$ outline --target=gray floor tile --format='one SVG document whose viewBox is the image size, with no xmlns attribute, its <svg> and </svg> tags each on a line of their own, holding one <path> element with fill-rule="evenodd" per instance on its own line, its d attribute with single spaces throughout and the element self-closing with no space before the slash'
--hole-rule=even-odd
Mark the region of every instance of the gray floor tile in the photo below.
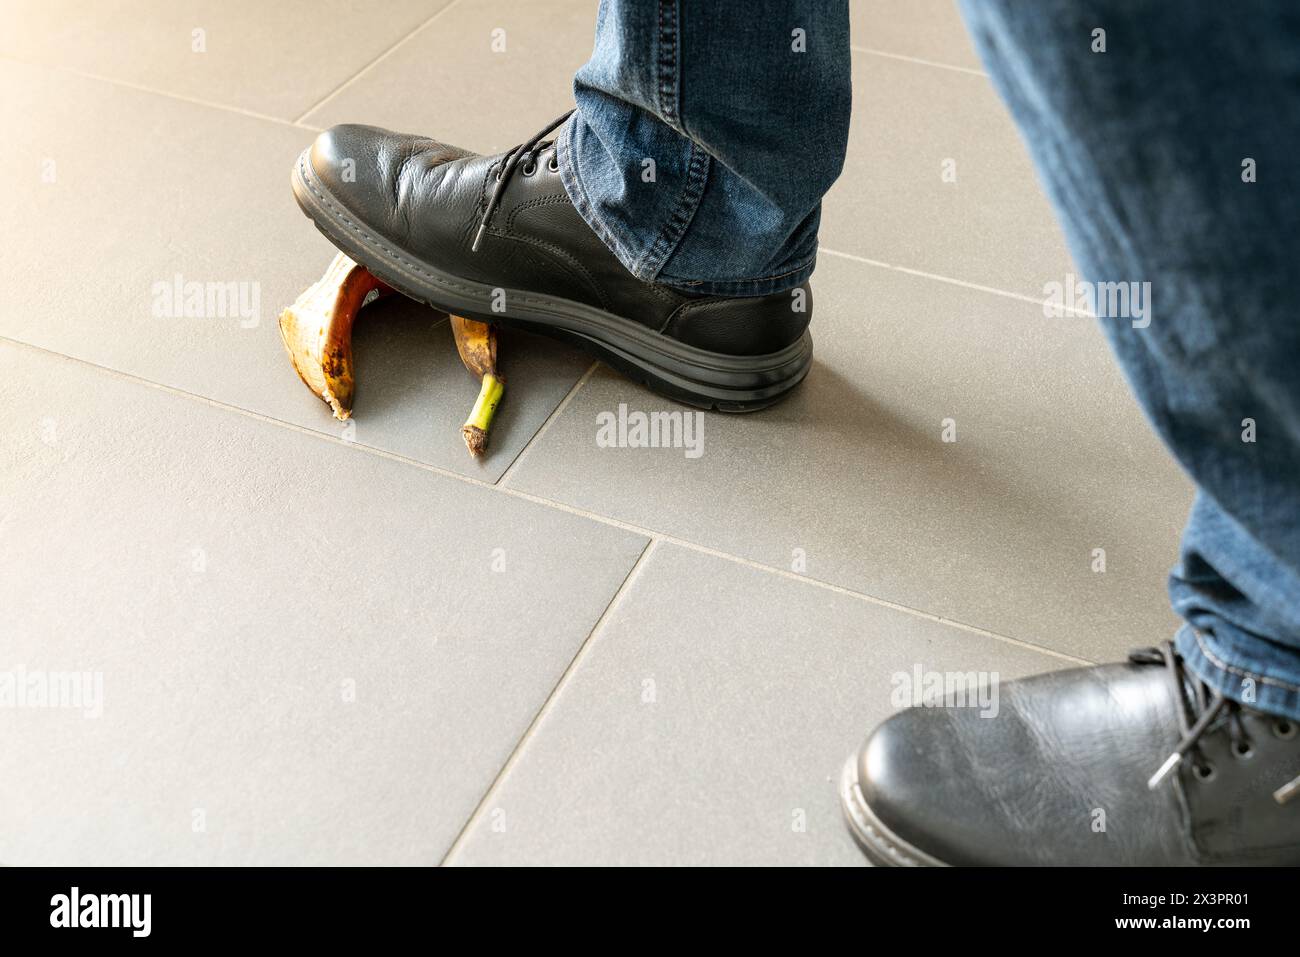
<svg viewBox="0 0 1300 957">
<path fill-rule="evenodd" d="M 1068 662 L 763 571 L 662 543 L 653 547 L 449 863 L 464 864 L 860 864 L 864 862 L 841 821 L 836 789 L 839 768 L 868 730 L 894 710 L 891 698 L 905 690 L 904 679 L 919 670 L 998 673 L 1004 679 L 1068 666 Z"/>
<path fill-rule="evenodd" d="M 962 68 L 982 70 L 983 65 L 972 44 L 954 0 L 851 0 L 850 4 L 853 47 L 880 51 L 899 56 L 907 56 Z"/>
<path fill-rule="evenodd" d="M 502 151 L 528 138 L 548 121 L 572 107 L 572 74 L 590 56 L 594 40 L 597 4 L 594 0 L 548 0 L 544 3 L 509 0 L 464 0 L 344 91 L 307 116 L 305 122 L 324 127 L 343 122 L 360 122 L 429 135 L 444 141 L 486 153 Z"/>
<path fill-rule="evenodd" d="M 215 102 L 291 120 L 297 118 L 447 4 L 448 0 L 388 0 L 380 7 L 341 0 L 224 0 L 220 2 L 145 0 L 90 4 L 73 0 L 8 0 L 0 11 L 0 55 L 96 74 L 174 94 Z"/>
<path fill-rule="evenodd" d="M 820 239 L 824 246 L 876 260 L 1042 299 L 1047 281 L 1063 281 L 1072 264 L 1059 229 L 1014 125 L 987 78 L 860 53 L 853 60 L 854 101 L 848 154 L 843 174 L 825 198 Z M 945 171 L 955 170 L 955 182 L 945 182 Z"/>
<path fill-rule="evenodd" d="M 292 201 L 288 173 L 297 154 L 312 138 L 307 131 L 40 68 L 0 61 L 0 82 L 8 92 L 0 105 L 0 121 L 10 133 L 0 157 L 0 178 L 12 187 L 0 211 L 0 228 L 11 240 L 0 263 L 0 276 L 12 293 L 0 315 L 0 334 L 284 420 L 491 481 L 498 477 L 585 370 L 590 360 L 544 340 L 517 334 L 503 340 L 500 364 L 510 384 L 484 461 L 471 461 L 458 432 L 479 388 L 458 360 L 444 316 L 405 300 L 380 302 L 359 319 L 356 335 L 358 392 L 352 426 L 346 430 L 296 377 L 278 336 L 277 313 L 322 272 L 334 252 Z M 243 283 L 260 294 L 257 321 L 240 317 L 166 318 L 154 314 L 168 305 L 158 294 L 179 276 L 186 282 Z"/>
<path fill-rule="evenodd" d="M 702 455 L 692 459 L 680 448 L 598 447 L 600 414 L 680 408 L 606 372 L 593 376 L 520 461 L 509 485 L 780 568 L 790 568 L 802 549 L 808 576 L 1074 655 L 1101 660 L 1168 636 L 1174 623 L 1163 589 L 1192 490 L 1142 419 L 1092 319 L 1045 319 L 1036 305 L 825 256 L 814 279 L 818 307 L 812 325 L 818 356 L 805 384 L 782 405 L 744 416 L 704 415 Z M 1106 572 L 1092 571 L 1093 549 L 1105 549 Z M 955 420 L 956 442 L 942 442 L 943 420 Z"/>
<path fill-rule="evenodd" d="M 6 708 L 0 724 L 0 780 L 23 783 L 0 791 L 0 859 L 8 864 L 319 863 L 435 863 L 439 861 L 643 550 L 642 537 L 160 390 L 24 347 L 0 344 L 0 393 L 7 424 L 0 484 L 0 671 L 102 673 L 102 715 L 89 718 L 79 709 Z"/>
</svg>

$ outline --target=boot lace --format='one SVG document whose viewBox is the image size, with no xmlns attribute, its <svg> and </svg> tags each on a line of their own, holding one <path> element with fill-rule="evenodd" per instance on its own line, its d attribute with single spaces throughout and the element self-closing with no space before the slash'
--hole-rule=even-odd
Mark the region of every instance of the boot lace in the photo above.
<svg viewBox="0 0 1300 957">
<path fill-rule="evenodd" d="M 1205 758 L 1198 745 L 1203 735 L 1221 718 L 1235 753 L 1244 756 L 1251 754 L 1252 745 L 1243 720 L 1243 706 L 1210 688 L 1186 670 L 1183 660 L 1175 651 L 1171 641 L 1159 646 L 1134 650 L 1128 657 L 1135 664 L 1161 665 L 1165 668 L 1179 704 L 1178 713 L 1181 737 L 1174 750 L 1149 780 L 1148 787 L 1154 791 L 1182 762 L 1187 762 L 1199 779 L 1207 781 L 1214 777 L 1216 771 Z M 1278 788 L 1272 795 L 1278 804 L 1285 804 L 1300 796 L 1300 776 Z M 1295 723 L 1286 718 L 1274 717 L 1274 732 L 1281 737 L 1289 737 L 1295 734 Z"/>
<path fill-rule="evenodd" d="M 533 154 L 546 146 L 543 140 L 551 134 L 571 116 L 574 110 L 570 110 L 553 121 L 526 142 L 516 146 L 507 153 L 502 166 L 497 173 L 495 186 L 482 217 L 471 248 L 471 252 L 477 252 L 483 236 L 495 213 L 506 188 L 522 161 L 526 176 L 531 174 L 529 167 L 533 161 Z"/>
</svg>

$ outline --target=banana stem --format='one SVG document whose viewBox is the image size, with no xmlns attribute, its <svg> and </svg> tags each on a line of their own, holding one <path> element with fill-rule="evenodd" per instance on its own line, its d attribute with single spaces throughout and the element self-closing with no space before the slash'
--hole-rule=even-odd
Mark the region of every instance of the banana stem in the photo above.
<svg viewBox="0 0 1300 957">
<path fill-rule="evenodd" d="M 486 373 L 481 380 L 481 390 L 468 419 L 462 428 L 462 435 L 471 454 L 480 457 L 487 447 L 487 434 L 504 390 L 504 380 L 491 373 Z"/>
</svg>

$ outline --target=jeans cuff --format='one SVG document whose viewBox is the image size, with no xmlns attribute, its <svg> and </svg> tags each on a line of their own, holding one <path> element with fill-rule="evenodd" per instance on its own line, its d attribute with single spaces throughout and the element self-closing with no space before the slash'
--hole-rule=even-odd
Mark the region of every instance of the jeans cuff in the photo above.
<svg viewBox="0 0 1300 957">
<path fill-rule="evenodd" d="M 681 238 L 680 233 L 667 242 L 662 235 L 648 252 L 631 248 L 602 220 L 583 183 L 576 156 L 571 147 L 571 131 L 580 114 L 576 113 L 561 129 L 555 140 L 558 166 L 562 184 L 576 211 L 630 273 L 643 281 L 655 283 L 699 296 L 746 297 L 764 296 L 792 289 L 802 284 L 811 276 L 816 264 L 816 244 L 814 240 L 812 255 L 797 265 L 771 276 L 733 280 L 707 280 L 679 279 L 662 274 L 663 263 L 669 260 Z"/>
<path fill-rule="evenodd" d="M 812 258 L 777 275 L 759 278 L 729 281 L 700 281 L 678 280 L 661 273 L 656 281 L 683 291 L 703 295 L 726 297 L 752 297 L 769 295 L 790 290 L 806 282 L 816 268 L 815 252 Z"/>
<path fill-rule="evenodd" d="M 557 159 L 561 181 L 573 206 L 586 223 L 630 273 L 645 281 L 653 281 L 653 275 L 647 276 L 638 270 L 640 255 L 624 245 L 617 236 L 599 217 L 582 182 L 575 158 L 570 146 L 570 134 L 574 124 L 578 121 L 580 115 L 576 112 L 563 126 L 555 139 Z"/>
<path fill-rule="evenodd" d="M 1214 636 L 1205 633 L 1189 624 L 1184 624 L 1175 636 L 1175 646 L 1189 670 L 1210 687 L 1232 700 L 1259 711 L 1300 721 L 1300 686 L 1228 663 L 1229 651 L 1216 647 Z"/>
</svg>

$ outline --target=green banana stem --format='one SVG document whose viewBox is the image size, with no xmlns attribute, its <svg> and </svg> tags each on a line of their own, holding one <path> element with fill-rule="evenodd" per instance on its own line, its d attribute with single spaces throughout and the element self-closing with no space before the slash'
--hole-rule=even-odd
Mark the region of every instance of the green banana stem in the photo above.
<svg viewBox="0 0 1300 957">
<path fill-rule="evenodd" d="M 468 419 L 462 428 L 462 435 L 471 454 L 475 456 L 482 456 L 487 446 L 487 434 L 504 391 L 504 380 L 491 373 L 487 373 L 482 378 L 480 392 Z"/>
</svg>

